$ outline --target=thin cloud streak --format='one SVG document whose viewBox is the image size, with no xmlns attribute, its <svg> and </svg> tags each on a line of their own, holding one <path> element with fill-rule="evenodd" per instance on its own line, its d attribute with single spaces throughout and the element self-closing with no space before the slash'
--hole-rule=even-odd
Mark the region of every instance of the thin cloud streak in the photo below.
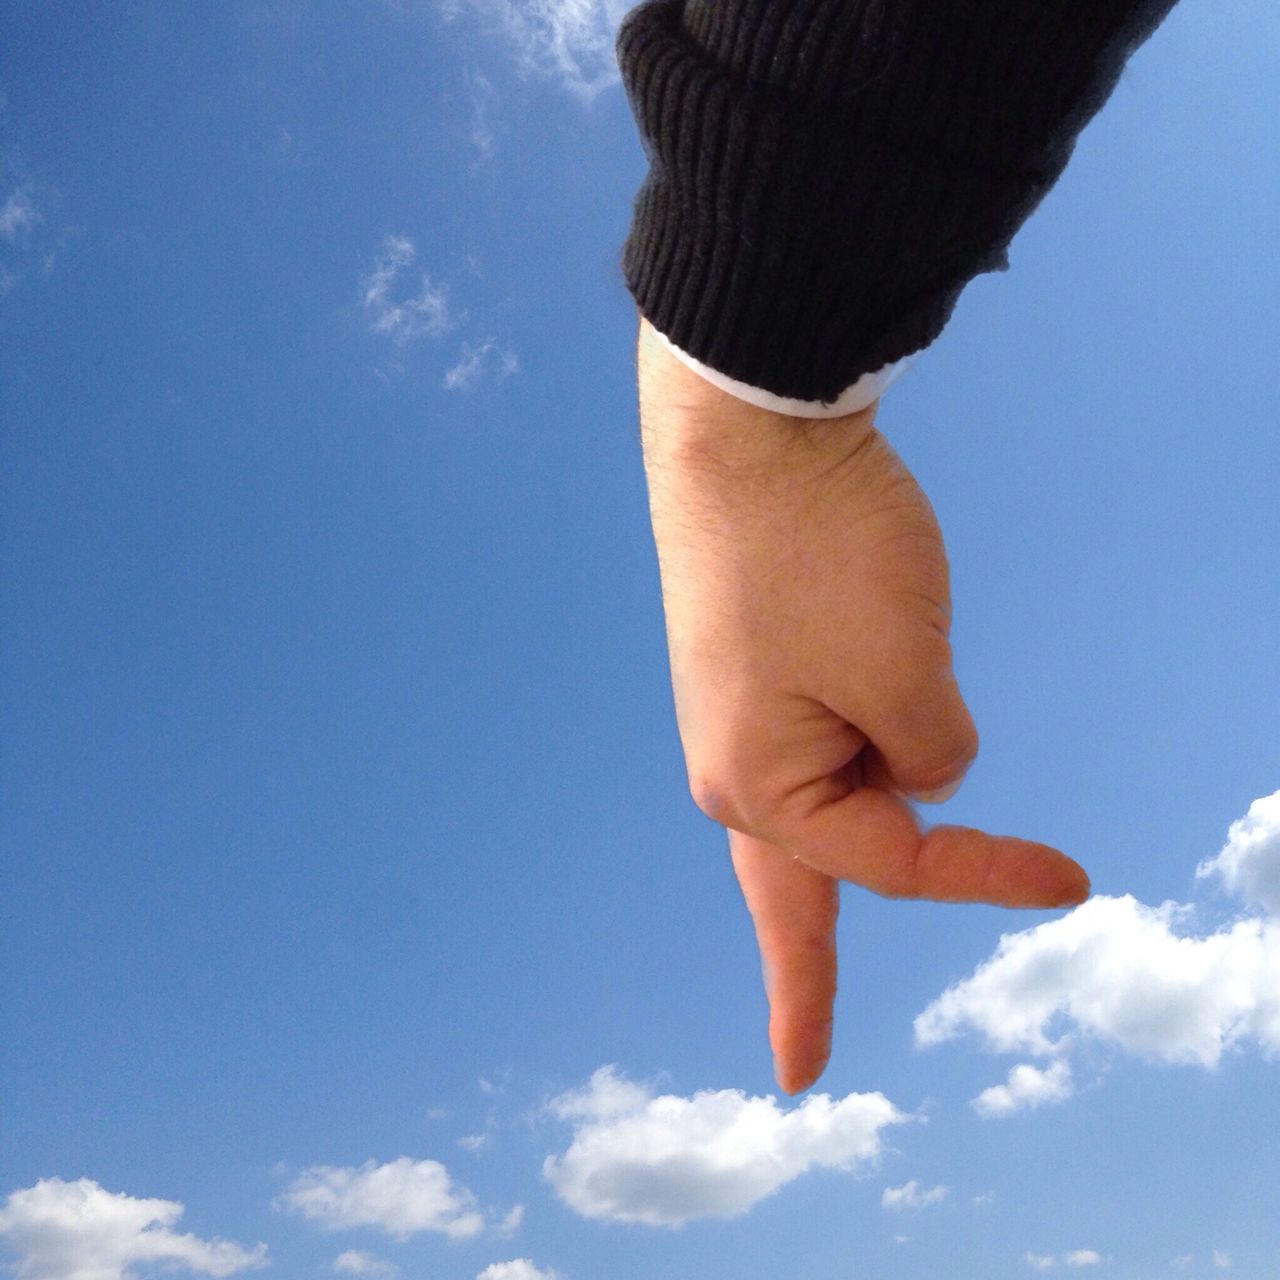
<svg viewBox="0 0 1280 1280">
<path fill-rule="evenodd" d="M 477 345 L 463 341 L 456 363 L 445 374 L 442 381 L 443 388 L 450 391 L 466 391 L 473 387 L 483 376 L 490 375 L 499 383 L 519 371 L 519 362 L 514 353 L 499 347 L 494 339 L 488 339 Z"/>
</svg>

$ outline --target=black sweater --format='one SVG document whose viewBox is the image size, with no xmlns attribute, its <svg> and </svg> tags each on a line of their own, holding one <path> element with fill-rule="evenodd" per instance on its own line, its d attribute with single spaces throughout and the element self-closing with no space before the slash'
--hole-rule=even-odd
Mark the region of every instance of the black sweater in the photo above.
<svg viewBox="0 0 1280 1280">
<path fill-rule="evenodd" d="M 965 284 L 978 273 L 1006 269 L 1009 241 L 1064 170 L 1079 133 L 1110 95 L 1129 57 L 1166 15 L 1176 0 L 647 0 L 627 15 L 616 42 L 623 78 L 650 163 L 623 254 L 623 273 L 642 314 L 679 349 L 724 375 L 782 397 L 830 402 L 866 372 L 878 369 L 928 345 L 943 329 Z"/>
</svg>

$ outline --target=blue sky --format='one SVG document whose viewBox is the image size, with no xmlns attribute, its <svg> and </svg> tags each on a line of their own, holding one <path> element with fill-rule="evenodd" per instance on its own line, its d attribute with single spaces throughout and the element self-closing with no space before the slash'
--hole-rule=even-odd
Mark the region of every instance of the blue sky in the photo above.
<svg viewBox="0 0 1280 1280">
<path fill-rule="evenodd" d="M 1039 1274 L 1280 1277 L 1280 1157 L 1280 540 L 1276 536 L 1280 12 L 1259 0 L 1184 0 L 1136 57 L 1059 184 L 1013 243 L 1010 271 L 973 282 L 946 332 L 885 398 L 878 420 L 937 506 L 952 560 L 958 673 L 983 737 L 982 757 L 945 818 L 1053 842 L 1087 866 L 1099 897 L 1067 916 L 892 903 L 845 891 L 834 1060 L 812 1096 L 781 1099 L 772 1083 L 755 946 L 718 831 L 688 801 L 671 703 L 633 400 L 634 312 L 617 263 L 644 160 L 611 59 L 611 33 L 624 7 L 591 0 L 411 0 L 353 4 L 8 5 L 0 13 L 0 361 L 3 708 L 0 922 L 0 1257 L 26 1280 L 115 1280 L 159 1274 L 515 1280 L 1007 1278 Z"/>
</svg>

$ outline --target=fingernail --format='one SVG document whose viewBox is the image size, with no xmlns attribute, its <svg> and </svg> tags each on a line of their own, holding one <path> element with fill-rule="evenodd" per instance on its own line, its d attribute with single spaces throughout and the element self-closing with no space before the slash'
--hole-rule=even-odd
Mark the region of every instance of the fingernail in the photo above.
<svg viewBox="0 0 1280 1280">
<path fill-rule="evenodd" d="M 963 783 L 965 775 L 961 776 L 950 783 L 938 788 L 928 791 L 920 791 L 912 794 L 912 798 L 920 803 L 931 804 L 942 804 L 954 797 Z"/>
</svg>

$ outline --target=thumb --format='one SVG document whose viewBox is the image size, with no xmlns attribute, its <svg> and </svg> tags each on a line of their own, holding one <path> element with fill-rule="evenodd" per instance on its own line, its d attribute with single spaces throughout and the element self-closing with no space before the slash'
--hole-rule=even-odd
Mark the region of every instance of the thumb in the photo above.
<svg viewBox="0 0 1280 1280">
<path fill-rule="evenodd" d="M 978 735 L 952 671 L 950 647 L 944 638 L 935 636 L 930 644 L 918 646 L 916 653 L 898 653 L 897 660 L 878 673 L 871 696 L 859 699 L 860 705 L 832 708 L 862 730 L 882 760 L 888 777 L 880 781 L 901 793 L 926 802 L 939 803 L 954 794 L 978 752 Z"/>
</svg>

